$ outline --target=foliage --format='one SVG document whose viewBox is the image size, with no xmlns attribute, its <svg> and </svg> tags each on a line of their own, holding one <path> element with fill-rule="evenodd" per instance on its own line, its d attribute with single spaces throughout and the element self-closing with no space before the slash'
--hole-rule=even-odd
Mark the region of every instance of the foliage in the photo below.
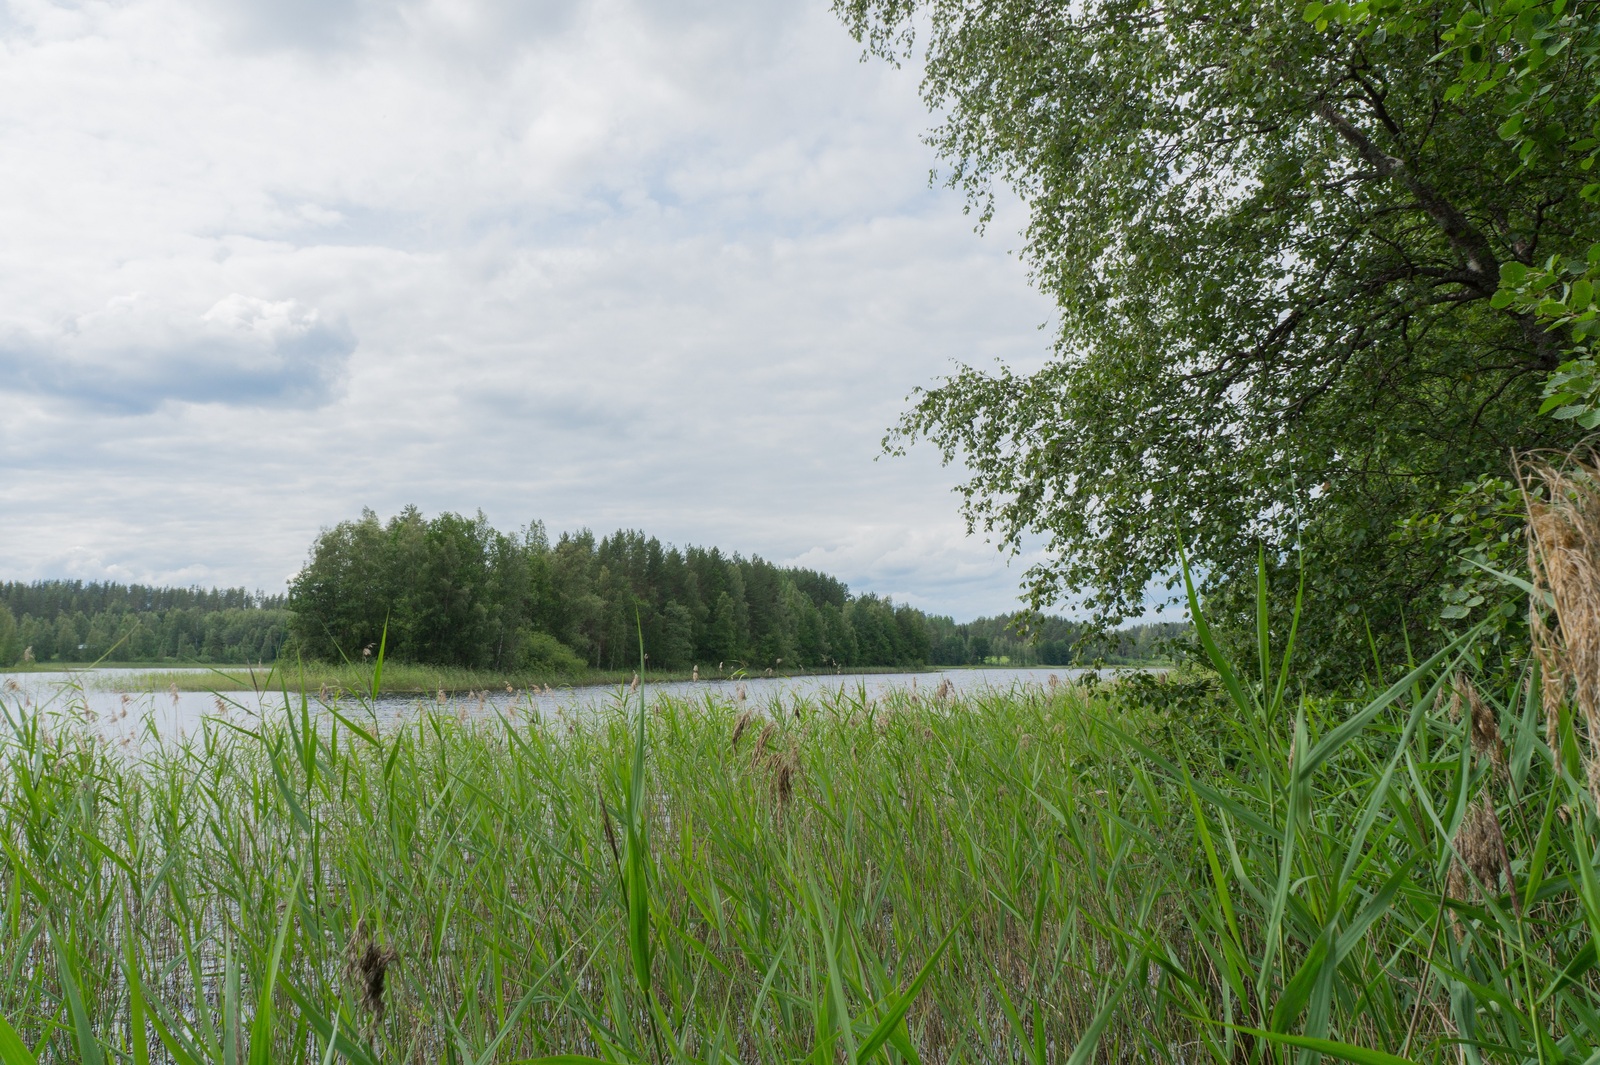
<svg viewBox="0 0 1600 1065">
<path fill-rule="evenodd" d="M 0 667 L 16 663 L 27 649 L 36 662 L 93 662 L 113 654 L 120 661 L 201 660 L 220 663 L 273 662 L 286 640 L 289 626 L 284 596 L 233 589 L 171 588 L 69 580 L 0 583 L 0 610 L 8 610 L 17 620 L 15 639 L 9 658 L 5 641 L 0 633 Z"/>
<path fill-rule="evenodd" d="M 1535 415 L 1547 380 L 1566 356 L 1546 324 L 1497 296 L 1506 263 L 1533 269 L 1550 254 L 1579 255 L 1600 236 L 1600 216 L 1580 194 L 1589 178 L 1570 158 L 1504 135 L 1503 92 L 1462 91 L 1454 64 L 1435 60 L 1462 8 L 1458 2 L 1371 5 L 1410 14 L 1413 33 L 1305 19 L 1303 5 L 1115 0 L 1041 7 L 1021 0 L 838 0 L 835 7 L 868 49 L 897 59 L 914 53 L 913 30 L 923 33 L 924 99 L 940 120 L 930 139 L 983 220 L 1000 185 L 1020 196 L 1030 212 L 1024 254 L 1061 316 L 1056 357 L 1035 374 L 965 367 L 920 395 L 888 442 L 895 449 L 925 437 L 973 472 L 962 488 L 969 522 L 1015 546 L 1036 535 L 1048 541 L 1048 559 L 1028 577 L 1035 607 L 1078 589 L 1106 623 L 1137 612 L 1148 589 L 1168 579 L 1176 534 L 1193 544 L 1218 622 L 1247 640 L 1256 550 L 1264 542 L 1279 572 L 1306 570 L 1311 673 L 1333 684 L 1360 674 L 1369 630 L 1387 658 L 1432 639 L 1426 626 L 1405 627 L 1406 603 L 1453 561 L 1391 537 L 1405 516 L 1443 510 L 1459 486 L 1505 470 L 1513 449 L 1571 447 L 1581 428 Z M 1561 92 L 1538 97 L 1541 124 L 1576 130 L 1592 122 L 1578 66 Z"/>
<path fill-rule="evenodd" d="M 929 617 L 932 662 L 951 665 L 1007 664 L 1013 666 L 1079 666 L 1100 662 L 1111 665 L 1166 663 L 1176 654 L 1172 643 L 1188 631 L 1185 623 L 1163 622 L 1129 625 L 1108 634 L 1085 622 L 1021 612 L 984 618 L 958 624 L 944 617 Z"/>
<path fill-rule="evenodd" d="M 1512 656 L 1507 665 L 1516 668 L 1525 657 L 1529 638 L 1524 597 L 1520 591 L 1496 574 L 1527 575 L 1526 506 L 1519 486 L 1505 477 L 1487 476 L 1465 485 L 1437 511 L 1414 515 L 1401 521 L 1393 536 L 1398 544 L 1415 548 L 1428 557 L 1452 559 L 1428 599 L 1413 605 L 1437 631 L 1452 635 L 1472 626 L 1478 626 L 1480 648 L 1494 656 Z"/>
<path fill-rule="evenodd" d="M 1355 28 L 1364 35 L 1403 34 L 1441 40 L 1443 48 L 1435 60 L 1458 63 L 1457 82 L 1445 91 L 1448 99 L 1486 96 L 1495 105 L 1499 136 L 1514 147 L 1522 163 L 1565 168 L 1576 182 L 1576 199 L 1600 205 L 1600 176 L 1592 172 L 1600 151 L 1600 6 L 1591 0 L 1485 0 L 1459 5 L 1452 24 L 1439 29 L 1434 4 L 1391 2 L 1311 4 L 1305 9 L 1306 20 Z M 1600 425 L 1600 387 L 1593 355 L 1597 322 L 1594 295 L 1600 280 L 1600 242 L 1586 248 L 1569 244 L 1535 250 L 1501 265 L 1501 284 L 1491 304 L 1523 313 L 1572 340 L 1567 359 L 1545 385 L 1546 401 L 1541 412 L 1593 429 Z"/>
<path fill-rule="evenodd" d="M 1113 663 L 1159 659 L 1172 626 L 1134 627 L 1085 645 L 1086 627 L 1060 618 L 1008 616 L 960 624 L 873 595 L 856 595 L 832 576 L 695 547 L 678 550 L 635 532 L 564 534 L 552 545 L 538 524 L 514 536 L 496 532 L 483 521 L 446 513 L 428 521 L 412 508 L 384 524 L 372 514 L 323 532 L 293 586 L 297 616 L 290 614 L 284 597 L 235 589 L 163 588 L 68 581 L 0 584 L 0 667 L 13 665 L 28 648 L 39 663 L 203 661 L 212 664 L 265 664 L 301 658 L 330 665 L 367 662 L 386 632 L 392 661 L 441 666 L 439 688 L 483 687 L 482 676 L 545 680 L 629 669 L 629 623 L 638 607 L 652 669 L 688 673 L 696 666 L 781 671 L 975 664 L 1003 656 L 1015 665 L 1074 665 L 1099 657 Z M 7 609 L 21 617 L 8 643 Z"/>
<path fill-rule="evenodd" d="M 294 635 L 307 656 L 323 660 L 358 659 L 386 636 L 395 660 L 475 669 L 538 670 L 545 664 L 575 661 L 590 668 L 616 670 L 634 662 L 635 622 L 642 628 L 650 668 L 675 670 L 720 663 L 723 668 L 788 669 L 862 665 L 909 666 L 930 661 L 929 619 L 921 612 L 873 595 L 852 595 L 844 584 L 828 575 L 696 547 L 681 550 L 628 530 L 598 540 L 587 530 L 561 536 L 553 545 L 537 522 L 515 536 L 492 529 L 481 515 L 472 520 L 447 512 L 427 520 L 413 507 L 383 523 L 371 512 L 322 532 L 289 589 Z"/>
<path fill-rule="evenodd" d="M 0 667 L 12 665 L 20 659 L 24 648 L 19 638 L 17 622 L 13 614 L 4 602 L 0 602 Z"/>
</svg>

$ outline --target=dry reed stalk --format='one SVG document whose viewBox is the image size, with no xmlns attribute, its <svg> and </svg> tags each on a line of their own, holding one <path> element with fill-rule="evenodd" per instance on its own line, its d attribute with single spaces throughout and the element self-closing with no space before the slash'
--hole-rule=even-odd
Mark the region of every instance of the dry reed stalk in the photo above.
<svg viewBox="0 0 1600 1065">
<path fill-rule="evenodd" d="M 1575 460 L 1559 465 L 1540 460 L 1526 461 L 1518 473 L 1528 517 L 1528 560 L 1533 583 L 1540 594 L 1530 598 L 1530 620 L 1534 652 L 1544 674 L 1543 697 L 1548 735 L 1553 746 L 1558 742 L 1559 707 L 1570 694 L 1583 717 L 1593 758 L 1595 744 L 1600 741 L 1600 470 L 1592 453 L 1587 461 Z M 1553 628 L 1544 608 L 1547 602 L 1553 609 Z"/>
</svg>

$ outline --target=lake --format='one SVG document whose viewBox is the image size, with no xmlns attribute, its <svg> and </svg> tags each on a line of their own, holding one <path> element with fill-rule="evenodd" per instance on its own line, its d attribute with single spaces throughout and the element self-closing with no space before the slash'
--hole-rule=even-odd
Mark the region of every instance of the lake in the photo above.
<svg viewBox="0 0 1600 1065">
<path fill-rule="evenodd" d="M 111 739 L 134 738 L 149 725 L 167 737 L 192 732 L 206 715 L 246 721 L 263 713 L 283 712 L 283 694 L 130 691 L 142 672 L 179 672 L 167 666 L 147 670 L 134 668 L 0 674 L 0 703 L 10 713 L 62 712 L 89 723 Z M 698 700 L 710 696 L 741 702 L 756 708 L 768 708 L 823 691 L 844 690 L 874 698 L 897 689 L 931 693 L 947 682 L 958 693 L 988 688 L 1003 691 L 1021 685 L 1048 686 L 1052 676 L 1063 682 L 1097 671 L 1077 668 L 1028 668 L 936 669 L 925 672 L 777 677 L 648 683 L 647 694 Z M 443 700 L 413 693 L 382 695 L 375 706 L 380 723 L 404 721 L 425 705 L 468 716 L 576 713 L 614 702 L 622 691 L 617 686 L 585 686 L 542 690 L 523 689 L 447 694 Z"/>
</svg>

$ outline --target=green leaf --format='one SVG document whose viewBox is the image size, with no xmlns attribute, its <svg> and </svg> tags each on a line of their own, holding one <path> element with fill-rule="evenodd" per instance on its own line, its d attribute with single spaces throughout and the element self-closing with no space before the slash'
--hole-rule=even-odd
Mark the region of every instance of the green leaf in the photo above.
<svg viewBox="0 0 1600 1065">
<path fill-rule="evenodd" d="M 1447 657 L 1470 643 L 1484 627 L 1484 622 L 1459 636 L 1395 683 L 1381 695 L 1327 733 L 1302 756 L 1295 768 L 1297 781 L 1306 779 L 1323 763 L 1369 725 L 1385 709 L 1409 691 Z"/>
<path fill-rule="evenodd" d="M 130 935 L 124 939 L 124 956 L 125 976 L 129 993 L 129 1008 L 128 1023 L 134 1065 L 149 1065 L 148 1035 L 146 1029 L 146 1014 L 142 983 L 138 971 L 138 961 L 135 937 Z"/>
<path fill-rule="evenodd" d="M 389 619 L 386 615 L 381 635 L 379 647 L 374 666 L 371 684 L 371 699 L 375 703 L 379 695 L 385 658 L 387 631 Z"/>
<path fill-rule="evenodd" d="M 1236 1025 L 1226 1025 L 1231 1029 L 1282 1045 L 1292 1046 L 1325 1054 L 1361 1065 L 1417 1065 L 1411 1059 L 1334 1040 L 1281 1033 Z"/>
<path fill-rule="evenodd" d="M 1255 699 L 1246 694 L 1231 665 L 1213 637 L 1200 606 L 1197 592 L 1192 580 L 1186 555 L 1180 539 L 1179 558 L 1192 620 L 1195 626 L 1196 634 L 1214 667 L 1218 672 L 1237 709 L 1246 715 L 1258 715 L 1261 708 Z"/>
<path fill-rule="evenodd" d="M 972 911 L 970 911 L 953 925 L 918 972 L 906 989 L 892 999 L 887 1010 L 876 1026 L 860 1046 L 855 1060 L 858 1064 L 866 1062 L 890 1039 L 934 969 L 936 964 Z"/>
<path fill-rule="evenodd" d="M 75 964 L 70 955 L 69 947 L 60 940 L 52 927 L 49 934 L 57 952 L 58 970 L 72 1023 L 79 1062 L 83 1065 L 104 1065 L 103 1049 L 94 1034 L 82 997 Z"/>
<path fill-rule="evenodd" d="M 1066 1065 L 1088 1065 L 1092 1062 L 1104 1030 L 1113 1015 L 1123 996 L 1131 985 L 1139 972 L 1139 964 L 1143 959 L 1142 955 L 1135 954 L 1129 958 L 1123 978 L 1108 994 L 1068 1058 Z"/>
<path fill-rule="evenodd" d="M 362 1048 L 347 1038 L 329 1018 L 315 1007 L 308 996 L 289 979 L 281 981 L 282 988 L 304 1017 L 321 1038 L 336 1045 L 339 1054 L 356 1065 L 380 1065 L 377 1061 Z"/>
<path fill-rule="evenodd" d="M 37 1065 L 36 1059 L 18 1034 L 4 1018 L 0 1015 L 0 1065 Z"/>
<path fill-rule="evenodd" d="M 1307 953 L 1299 968 L 1285 986 L 1271 1013 L 1270 1023 L 1272 1031 L 1283 1032 L 1299 1017 L 1310 997 L 1314 984 L 1321 973 L 1331 946 L 1330 933 L 1325 932 Z"/>
<path fill-rule="evenodd" d="M 304 879 L 305 863 L 304 857 L 294 879 L 289 898 L 284 903 L 284 911 L 272 946 L 266 974 L 263 980 L 252 1025 L 249 1047 L 249 1065 L 271 1065 L 274 1012 L 274 993 L 277 986 L 281 961 L 288 934 L 296 908 L 294 896 Z"/>
</svg>

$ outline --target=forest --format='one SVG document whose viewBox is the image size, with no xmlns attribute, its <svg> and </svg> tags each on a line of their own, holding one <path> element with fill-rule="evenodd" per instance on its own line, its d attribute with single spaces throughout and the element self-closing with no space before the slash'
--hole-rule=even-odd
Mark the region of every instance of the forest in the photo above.
<svg viewBox="0 0 1600 1065">
<path fill-rule="evenodd" d="M 77 663 L 100 661 L 243 663 L 275 661 L 289 636 L 285 595 L 234 589 L 169 588 L 71 580 L 0 583 L 0 667 L 23 661 Z"/>
<path fill-rule="evenodd" d="M 614 671 L 639 662 L 641 633 L 649 668 L 810 669 L 982 664 L 1004 656 L 1013 664 L 1070 664 L 1083 629 L 1061 619 L 1044 619 L 1037 646 L 1016 632 L 1012 618 L 982 619 L 963 625 L 872 594 L 856 594 L 832 575 L 701 547 L 674 548 L 634 530 L 598 538 L 586 530 L 551 539 L 540 522 L 512 534 L 493 529 L 484 518 L 444 512 L 430 519 L 411 507 L 383 522 L 372 512 L 322 532 L 288 591 L 293 646 L 312 659 L 356 658 L 385 642 L 386 652 L 401 661 L 474 668 L 572 672 L 584 667 Z M 1129 634 L 1116 649 L 1130 655 L 1152 651 L 1151 634 Z"/>
<path fill-rule="evenodd" d="M 1085 625 L 1060 618 L 1005 615 L 960 623 L 870 594 L 856 594 L 832 576 L 709 548 L 668 546 L 635 530 L 598 538 L 586 530 L 550 539 L 538 522 L 513 535 L 496 530 L 482 518 L 443 513 L 430 519 L 411 507 L 385 522 L 371 512 L 320 533 L 286 593 L 170 588 L 66 580 L 0 583 L 0 663 L 144 662 L 270 663 L 287 654 L 327 662 L 361 658 L 382 643 L 391 660 L 434 665 L 574 675 L 587 669 L 618 670 L 638 663 L 640 633 L 650 669 L 796 670 L 937 665 L 1067 666 L 1095 660 L 1114 664 L 1166 660 L 1184 625 L 1135 626 L 1094 638 Z"/>
</svg>

